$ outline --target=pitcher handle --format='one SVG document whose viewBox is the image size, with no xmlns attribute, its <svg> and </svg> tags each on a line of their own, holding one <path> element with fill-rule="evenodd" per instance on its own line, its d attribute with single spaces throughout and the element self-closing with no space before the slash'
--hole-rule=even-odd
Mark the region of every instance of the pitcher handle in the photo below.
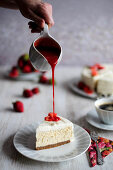
<svg viewBox="0 0 113 170">
<path fill-rule="evenodd" d="M 48 35 L 49 35 L 49 31 L 48 26 L 49 25 L 45 24 L 43 29 L 40 34 L 41 36 Z"/>
</svg>

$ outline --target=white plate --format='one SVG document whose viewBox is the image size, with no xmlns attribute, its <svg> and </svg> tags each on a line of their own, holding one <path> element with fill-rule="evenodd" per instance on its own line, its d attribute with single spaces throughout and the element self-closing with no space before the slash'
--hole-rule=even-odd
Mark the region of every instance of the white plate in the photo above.
<svg viewBox="0 0 113 170">
<path fill-rule="evenodd" d="M 96 110 L 91 110 L 91 111 L 87 113 L 86 119 L 88 123 L 95 127 L 100 128 L 98 129 L 109 130 L 113 130 L 113 125 L 108 125 L 103 123 L 99 118 L 97 114 Z"/>
<path fill-rule="evenodd" d="M 75 158 L 80 155 L 84 153 L 89 148 L 91 141 L 89 134 L 84 129 L 79 126 L 75 124 L 74 123 L 75 141 L 72 142 L 61 146 L 49 149 L 41 150 L 39 151 L 35 150 L 35 132 L 38 125 L 39 124 L 35 124 L 33 125 L 29 125 L 25 127 L 18 131 L 14 137 L 13 143 L 18 152 L 19 152 L 23 155 L 31 159 L 40 161 L 49 162 L 60 162 L 69 160 Z"/>
<path fill-rule="evenodd" d="M 79 86 L 77 86 L 80 81 L 81 81 L 80 78 L 75 77 L 75 78 L 70 81 L 69 83 L 69 87 L 76 93 L 84 97 L 86 97 L 92 99 L 97 99 L 98 95 L 97 97 L 97 93 L 94 92 L 93 94 L 88 94 L 86 93 L 82 90 L 77 87 Z"/>
</svg>

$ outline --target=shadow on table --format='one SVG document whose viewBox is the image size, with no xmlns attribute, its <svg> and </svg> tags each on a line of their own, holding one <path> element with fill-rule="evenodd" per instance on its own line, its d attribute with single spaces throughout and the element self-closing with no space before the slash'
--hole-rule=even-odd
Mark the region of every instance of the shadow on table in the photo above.
<svg viewBox="0 0 113 170">
<path fill-rule="evenodd" d="M 13 105 L 12 107 L 0 108 L 0 113 L 8 114 L 6 113 L 10 114 L 8 113 L 12 114 L 13 113 L 16 114 L 14 113 L 19 114 L 21 114 L 19 112 L 15 112 L 14 108 L 13 110 Z"/>
<path fill-rule="evenodd" d="M 72 122 L 80 126 L 91 131 L 93 131 L 97 132 L 97 134 L 105 132 L 104 133 L 104 135 L 109 133 L 113 133 L 112 132 L 105 130 L 97 128 L 93 126 L 86 121 L 86 116 L 84 116 L 82 117 L 76 121 L 74 122 L 72 119 Z"/>
<path fill-rule="evenodd" d="M 87 121 L 86 120 L 86 116 L 84 116 L 82 117 L 76 121 L 74 123 L 85 128 L 87 128 L 89 125 Z"/>
<path fill-rule="evenodd" d="M 37 165 L 36 166 L 40 165 L 42 168 L 42 165 L 46 167 L 48 163 L 48 167 L 49 165 L 52 166 L 54 164 L 55 167 L 55 165 L 58 166 L 59 164 L 63 164 L 62 163 L 51 163 L 38 161 L 32 160 L 28 158 L 25 157 L 18 152 L 17 151 L 14 146 L 13 143 L 14 134 L 10 136 L 5 140 L 5 141 L 3 145 L 3 148 L 2 149 L 6 157 L 8 157 L 8 159 L 10 159 L 13 163 L 14 161 L 16 165 L 17 163 L 19 167 L 21 164 L 21 169 L 23 164 L 24 168 L 26 164 L 26 168 L 28 166 L 33 166 Z"/>
</svg>

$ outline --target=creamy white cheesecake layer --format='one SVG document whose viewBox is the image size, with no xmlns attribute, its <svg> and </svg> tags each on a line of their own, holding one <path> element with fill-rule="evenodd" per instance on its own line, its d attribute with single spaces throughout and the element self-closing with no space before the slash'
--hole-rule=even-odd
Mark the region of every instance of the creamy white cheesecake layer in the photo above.
<svg viewBox="0 0 113 170">
<path fill-rule="evenodd" d="M 61 119 L 61 120 L 57 122 L 51 121 L 45 121 L 41 124 L 39 126 L 36 131 L 36 147 L 40 147 L 49 145 L 56 144 L 61 142 L 68 141 L 68 140 L 73 141 L 74 139 L 74 128 L 73 123 L 68 120 L 64 118 L 60 117 Z"/>
<path fill-rule="evenodd" d="M 113 94 L 113 72 L 109 72 L 109 73 L 99 79 L 97 85 L 97 93 L 102 94 L 106 96 L 106 95 L 110 95 Z"/>
<path fill-rule="evenodd" d="M 92 76 L 91 71 L 92 70 L 88 67 L 85 67 L 82 72 L 82 81 L 88 86 L 89 86 L 90 89 L 94 90 L 96 88 L 98 80 L 102 77 L 110 72 L 113 72 L 113 65 L 106 64 L 102 64 L 102 65 L 104 68 L 105 69 L 98 70 L 98 75 L 96 76 Z"/>
<path fill-rule="evenodd" d="M 99 76 L 96 76 L 92 77 L 91 72 L 91 70 L 90 69 L 86 67 L 86 68 L 83 69 L 82 76 L 82 81 L 92 90 L 94 90 L 96 86 L 96 83 L 99 78 Z"/>
<path fill-rule="evenodd" d="M 43 121 L 38 128 L 37 127 L 36 133 L 39 131 L 43 131 L 54 130 L 61 129 L 68 126 L 72 126 L 73 128 L 73 123 L 70 121 L 64 118 L 59 116 L 61 120 L 56 122 L 57 121 Z"/>
<path fill-rule="evenodd" d="M 73 139 L 73 134 L 72 127 L 68 127 L 61 129 L 52 131 L 44 132 L 44 131 L 37 133 L 36 143 L 36 147 L 46 146 L 49 145 L 56 144 L 62 142 L 68 141 L 68 140 L 72 141 Z"/>
</svg>

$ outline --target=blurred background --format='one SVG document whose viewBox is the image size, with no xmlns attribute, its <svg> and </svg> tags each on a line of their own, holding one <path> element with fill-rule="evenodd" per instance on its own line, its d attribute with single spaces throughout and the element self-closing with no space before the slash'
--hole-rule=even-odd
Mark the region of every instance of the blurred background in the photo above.
<svg viewBox="0 0 113 170">
<path fill-rule="evenodd" d="M 113 0 L 55 0 L 46 1 L 52 4 L 53 8 L 53 14 L 55 22 L 54 27 L 49 32 L 58 40 L 61 45 L 63 49 L 63 55 L 62 62 L 59 64 L 64 66 L 67 65 L 82 66 L 88 64 L 93 64 L 97 62 L 101 63 L 106 62 L 106 63 L 113 62 Z M 31 34 L 27 24 L 28 20 L 24 18 L 18 10 L 12 10 L 0 8 L 0 65 L 14 65 L 17 61 L 17 60 L 20 55 L 29 51 L 29 48 L 32 42 L 39 34 Z"/>
</svg>

